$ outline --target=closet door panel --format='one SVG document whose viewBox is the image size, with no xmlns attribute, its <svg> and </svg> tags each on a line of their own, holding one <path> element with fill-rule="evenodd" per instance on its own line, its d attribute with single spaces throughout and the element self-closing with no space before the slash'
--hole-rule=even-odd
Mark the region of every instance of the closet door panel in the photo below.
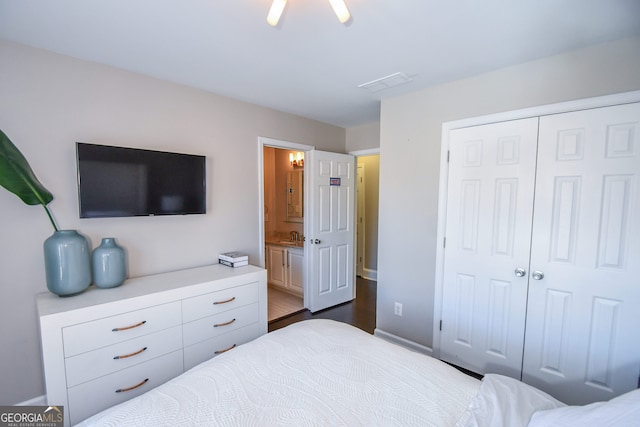
<svg viewBox="0 0 640 427">
<path fill-rule="evenodd" d="M 538 118 L 532 118 L 452 130 L 449 143 L 450 155 L 447 212 L 441 343 L 441 358 L 455 364 L 480 373 L 494 372 L 520 378 L 521 370 L 528 277 L 516 277 L 516 269 L 528 270 L 532 216 Z"/>
<path fill-rule="evenodd" d="M 523 371 L 523 380 L 544 390 L 567 403 L 580 404 L 609 399 L 637 387 L 640 370 L 640 341 L 637 334 L 640 314 L 640 104 L 631 104 L 546 116 L 540 119 L 538 162 L 531 253 L 531 273 L 541 272 L 530 280 Z"/>
</svg>

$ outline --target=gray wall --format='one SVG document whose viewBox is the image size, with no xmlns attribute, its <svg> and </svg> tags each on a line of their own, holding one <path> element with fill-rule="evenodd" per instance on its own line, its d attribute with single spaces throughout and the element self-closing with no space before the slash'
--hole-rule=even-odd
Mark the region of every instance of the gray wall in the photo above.
<svg viewBox="0 0 640 427">
<path fill-rule="evenodd" d="M 7 42 L 0 41 L 0 126 L 26 156 L 37 175 L 55 197 L 50 206 L 60 228 L 81 230 L 96 247 L 102 237 L 113 236 L 127 249 L 131 277 L 213 263 L 220 251 L 246 250 L 252 263 L 259 263 L 258 214 L 258 136 L 292 141 L 335 152 L 345 152 L 345 129 L 302 118 L 159 80 Z M 75 153 L 75 141 L 138 147 L 207 155 L 208 214 L 182 217 L 78 219 Z M 44 394 L 34 295 L 46 291 L 42 244 L 53 231 L 42 207 L 24 205 L 15 195 L 0 189 L 0 325 L 0 404 L 14 404 Z"/>
<path fill-rule="evenodd" d="M 380 147 L 380 122 L 375 122 L 346 129 L 346 152 L 352 152 Z"/>
<path fill-rule="evenodd" d="M 433 341 L 433 314 L 441 127 L 443 122 L 559 102 L 640 89 L 640 37 L 607 43 L 445 84 L 403 96 L 381 101 L 380 148 L 381 152 L 377 321 L 377 328 L 386 333 L 393 334 L 430 348 Z M 398 317 L 393 314 L 394 301 L 403 303 L 403 317 Z"/>
</svg>

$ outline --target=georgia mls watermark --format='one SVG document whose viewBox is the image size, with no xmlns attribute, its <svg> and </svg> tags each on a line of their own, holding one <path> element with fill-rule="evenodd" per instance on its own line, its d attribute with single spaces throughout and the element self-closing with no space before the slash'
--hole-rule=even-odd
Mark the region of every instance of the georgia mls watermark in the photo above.
<svg viewBox="0 0 640 427">
<path fill-rule="evenodd" d="M 0 427 L 63 427 L 63 415 L 64 411 L 62 406 L 0 406 Z"/>
</svg>

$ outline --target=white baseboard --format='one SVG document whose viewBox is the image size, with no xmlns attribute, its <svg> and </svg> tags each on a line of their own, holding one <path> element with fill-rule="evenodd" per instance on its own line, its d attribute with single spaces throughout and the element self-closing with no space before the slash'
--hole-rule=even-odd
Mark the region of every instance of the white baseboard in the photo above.
<svg viewBox="0 0 640 427">
<path fill-rule="evenodd" d="M 367 269 L 368 268 L 363 268 L 362 275 L 363 278 L 368 280 L 377 281 L 377 270 Z"/>
<path fill-rule="evenodd" d="M 374 331 L 374 336 L 384 339 L 388 341 L 418 352 L 429 355 L 429 356 L 433 356 L 433 349 L 431 348 L 406 339 L 387 332 L 377 328 Z"/>
<path fill-rule="evenodd" d="M 28 400 L 23 402 L 18 403 L 14 406 L 41 406 L 46 405 L 46 395 L 42 395 Z"/>
</svg>

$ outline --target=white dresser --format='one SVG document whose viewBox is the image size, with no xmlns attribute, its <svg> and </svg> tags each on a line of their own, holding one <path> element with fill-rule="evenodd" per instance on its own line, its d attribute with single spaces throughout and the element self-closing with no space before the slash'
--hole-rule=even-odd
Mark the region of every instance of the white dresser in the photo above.
<svg viewBox="0 0 640 427">
<path fill-rule="evenodd" d="M 251 340 L 267 332 L 267 270 L 252 266 L 231 268 L 217 264 L 208 266 L 131 279 L 119 287 L 111 289 L 99 289 L 92 287 L 80 295 L 62 298 L 50 293 L 39 294 L 37 298 L 47 399 L 47 404 L 65 407 L 65 425 L 72 425 L 106 408 L 129 399 L 163 383 L 202 362 Z"/>
</svg>

